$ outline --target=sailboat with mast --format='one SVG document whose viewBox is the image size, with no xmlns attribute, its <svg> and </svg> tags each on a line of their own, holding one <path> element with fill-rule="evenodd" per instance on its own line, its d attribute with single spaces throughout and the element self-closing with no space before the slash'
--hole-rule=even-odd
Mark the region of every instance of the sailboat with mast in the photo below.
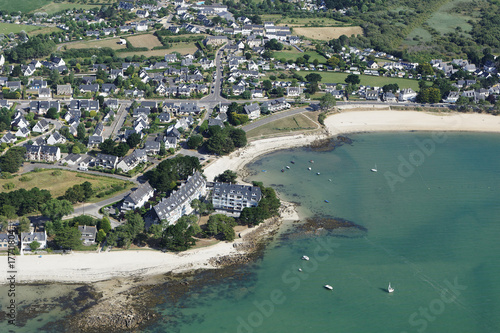
<svg viewBox="0 0 500 333">
<path fill-rule="evenodd" d="M 394 288 L 392 288 L 391 284 L 389 281 L 389 285 L 387 289 L 388 293 L 393 293 L 394 292 Z"/>
<path fill-rule="evenodd" d="M 377 172 L 378 170 L 377 171 L 377 166 L 375 163 L 375 167 L 370 170 L 373 172 Z"/>
</svg>

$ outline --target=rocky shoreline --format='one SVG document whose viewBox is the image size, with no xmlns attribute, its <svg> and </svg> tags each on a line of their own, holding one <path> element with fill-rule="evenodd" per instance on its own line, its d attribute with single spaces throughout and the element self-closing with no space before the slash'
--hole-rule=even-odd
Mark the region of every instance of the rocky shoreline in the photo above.
<svg viewBox="0 0 500 333">
<path fill-rule="evenodd" d="M 70 317 L 64 326 L 74 332 L 119 332 L 139 329 L 145 325 L 149 325 L 161 317 L 154 309 L 156 305 L 169 301 L 175 302 L 190 291 L 204 286 L 200 285 L 208 280 L 214 283 L 228 276 L 232 276 L 242 265 L 246 265 L 260 258 L 266 245 L 271 241 L 278 231 L 283 219 L 275 217 L 268 220 L 252 230 L 240 236 L 244 241 L 232 245 L 238 249 L 237 254 L 211 258 L 209 264 L 219 269 L 213 270 L 200 270 L 177 274 L 167 274 L 149 277 L 144 279 L 136 278 L 132 280 L 122 279 L 113 279 L 86 286 L 88 295 L 95 295 L 87 299 L 88 306 Z M 285 203 L 281 211 L 290 209 L 290 204 Z"/>
</svg>

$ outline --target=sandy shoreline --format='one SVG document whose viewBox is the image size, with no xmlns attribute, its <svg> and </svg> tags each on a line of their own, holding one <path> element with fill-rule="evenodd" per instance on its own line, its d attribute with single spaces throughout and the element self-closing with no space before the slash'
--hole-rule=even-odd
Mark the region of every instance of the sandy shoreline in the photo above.
<svg viewBox="0 0 500 333">
<path fill-rule="evenodd" d="M 191 250 L 178 254 L 155 251 L 121 251 L 101 253 L 76 253 L 64 255 L 44 255 L 40 258 L 34 255 L 17 256 L 17 282 L 24 283 L 46 281 L 58 282 L 87 283 L 123 277 L 151 276 L 170 272 L 177 273 L 200 269 L 209 269 L 216 268 L 210 259 L 245 253 L 238 249 L 244 240 L 240 238 L 231 243 L 222 242 L 212 246 Z M 282 149 L 292 148 L 306 145 L 316 140 L 343 133 L 382 131 L 409 131 L 413 130 L 430 131 L 457 131 L 500 132 L 500 117 L 480 114 L 442 113 L 430 113 L 410 111 L 353 111 L 339 113 L 325 119 L 325 131 L 309 135 L 296 135 L 259 140 L 250 143 L 244 148 L 230 155 L 218 159 L 203 170 L 209 181 L 227 169 L 241 171 L 245 165 L 263 154 Z M 294 220 L 299 219 L 296 210 L 286 203 L 282 209 L 281 219 Z M 6 283 L 7 272 L 4 277 L 0 283 Z M 244 234 L 256 229 L 247 229 Z"/>
</svg>

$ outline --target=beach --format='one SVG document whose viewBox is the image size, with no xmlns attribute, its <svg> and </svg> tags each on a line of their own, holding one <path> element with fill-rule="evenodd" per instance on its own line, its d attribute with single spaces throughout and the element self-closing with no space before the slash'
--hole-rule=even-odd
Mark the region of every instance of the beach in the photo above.
<svg viewBox="0 0 500 333">
<path fill-rule="evenodd" d="M 200 269 L 212 269 L 217 267 L 211 259 L 240 254 L 239 245 L 244 242 L 245 234 L 252 232 L 255 228 L 242 232 L 242 238 L 237 238 L 233 243 L 221 242 L 215 245 L 186 251 L 179 254 L 148 250 L 115 251 L 96 253 L 76 253 L 61 255 L 31 255 L 17 256 L 17 282 L 24 283 L 47 281 L 60 282 L 95 282 L 114 278 L 127 277 L 151 276 L 170 272 L 177 273 Z M 325 120 L 325 130 L 312 135 L 296 135 L 264 139 L 251 142 L 244 148 L 216 160 L 206 167 L 204 172 L 209 181 L 225 170 L 241 171 L 245 165 L 262 155 L 277 150 L 303 146 L 320 139 L 345 133 L 383 131 L 465 131 L 500 132 L 500 117 L 480 114 L 443 113 L 432 113 L 409 111 L 351 111 L 334 114 Z M 286 204 L 282 210 L 281 219 L 295 220 L 299 218 L 291 205 Z"/>
</svg>

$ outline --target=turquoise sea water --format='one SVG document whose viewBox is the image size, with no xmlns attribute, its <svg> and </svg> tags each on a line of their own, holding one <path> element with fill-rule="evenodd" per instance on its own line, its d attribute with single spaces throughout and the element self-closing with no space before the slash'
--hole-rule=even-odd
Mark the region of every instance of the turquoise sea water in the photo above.
<svg viewBox="0 0 500 333">
<path fill-rule="evenodd" d="M 255 172 L 250 178 L 275 187 L 283 199 L 301 203 L 300 211 L 305 216 L 321 215 L 346 219 L 367 229 L 343 229 L 315 236 L 293 233 L 294 225 L 290 227 L 291 234 L 277 236 L 257 262 L 242 268 L 232 277 L 207 283 L 206 287 L 197 287 L 174 303 L 167 300 L 155 309 L 163 316 L 142 332 L 237 332 L 241 333 L 272 332 L 500 332 L 500 261 L 498 257 L 500 250 L 500 176 L 500 134 L 447 133 L 445 137 L 429 133 L 378 133 L 352 135 L 353 143 L 327 152 L 316 152 L 306 148 L 282 151 L 267 155 L 248 167 Z M 45 315 L 26 323 L 33 329 L 38 319 L 44 324 L 53 319 Z M 386 292 L 389 281 L 396 290 L 391 294 Z M 325 283 L 334 286 L 334 291 L 323 289 Z M 310 256 L 310 261 L 300 260 L 303 255 Z M 279 171 L 287 165 L 291 168 L 284 172 Z M 376 166 L 378 173 L 369 171 Z"/>
<path fill-rule="evenodd" d="M 159 308 L 165 319 L 148 328 L 148 332 L 470 332 L 500 332 L 500 320 L 497 314 L 500 309 L 500 265 L 499 254 L 500 216 L 499 194 L 500 184 L 500 135 L 450 133 L 443 137 L 427 133 L 379 134 L 352 135 L 353 143 L 328 152 L 315 152 L 308 149 L 297 149 L 278 152 L 264 157 L 249 167 L 256 173 L 251 179 L 274 185 L 284 199 L 301 203 L 303 214 L 342 217 L 366 228 L 366 232 L 342 230 L 335 235 L 292 237 L 278 237 L 266 250 L 262 260 L 243 270 L 246 279 L 229 280 L 195 291 L 175 304 L 165 304 Z M 385 292 L 389 281 L 396 291 L 392 294 Z M 333 292 L 323 289 L 325 283 L 334 286 Z M 310 261 L 301 260 L 302 255 L 309 255 Z M 280 171 L 286 164 L 291 168 L 284 172 Z M 419 147 L 416 140 L 427 144 Z M 376 165 L 378 172 L 369 172 Z"/>
</svg>

